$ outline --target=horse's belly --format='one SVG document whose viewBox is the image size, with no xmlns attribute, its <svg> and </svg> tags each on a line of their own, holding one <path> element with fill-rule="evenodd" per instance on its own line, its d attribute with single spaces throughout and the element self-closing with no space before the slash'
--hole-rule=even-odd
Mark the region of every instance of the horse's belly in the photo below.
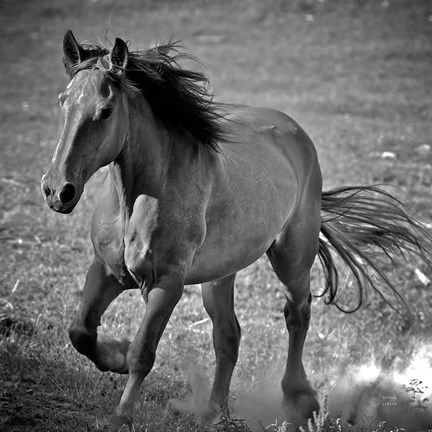
<svg viewBox="0 0 432 432">
<path fill-rule="evenodd" d="M 295 189 L 286 188 L 284 199 L 277 200 L 278 194 L 253 205 L 252 201 L 233 209 L 234 205 L 226 207 L 226 211 L 219 213 L 207 226 L 206 236 L 203 243 L 195 253 L 190 270 L 186 279 L 187 284 L 207 282 L 232 274 L 250 265 L 262 256 L 270 247 L 273 242 L 281 232 L 284 226 L 289 220 L 294 207 L 295 199 Z"/>
<path fill-rule="evenodd" d="M 191 267 L 186 277 L 185 284 L 197 284 L 219 279 L 234 273 L 246 267 L 254 262 L 258 259 L 267 251 L 274 239 L 268 237 L 265 241 L 241 245 L 231 245 L 225 248 L 216 246 L 213 247 L 204 245 L 196 253 Z"/>
</svg>

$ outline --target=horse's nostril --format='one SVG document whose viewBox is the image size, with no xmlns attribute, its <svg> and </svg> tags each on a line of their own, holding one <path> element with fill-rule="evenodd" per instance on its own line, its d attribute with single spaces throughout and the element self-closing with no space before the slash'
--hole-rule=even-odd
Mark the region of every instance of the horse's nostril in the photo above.
<svg viewBox="0 0 432 432">
<path fill-rule="evenodd" d="M 75 187 L 73 184 L 69 183 L 65 185 L 63 189 L 59 194 L 59 196 L 60 200 L 64 203 L 68 203 L 73 200 L 73 199 L 75 196 Z"/>
<path fill-rule="evenodd" d="M 51 189 L 47 186 L 46 185 L 43 189 L 45 196 L 47 197 L 51 195 Z"/>
</svg>

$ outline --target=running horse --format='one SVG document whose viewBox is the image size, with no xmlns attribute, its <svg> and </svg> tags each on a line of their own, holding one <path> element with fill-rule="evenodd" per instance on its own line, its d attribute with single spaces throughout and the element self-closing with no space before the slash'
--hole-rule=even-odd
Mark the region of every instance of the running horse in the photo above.
<svg viewBox="0 0 432 432">
<path fill-rule="evenodd" d="M 326 276 L 324 290 L 330 303 L 337 300 L 338 276 L 335 252 L 354 274 L 361 295 L 367 285 L 380 289 L 376 276 L 393 288 L 392 282 L 379 266 L 375 256 L 377 250 L 391 261 L 397 252 L 411 251 L 428 264 L 432 237 L 399 201 L 383 189 L 375 187 L 345 187 L 323 192 L 320 168 L 313 143 L 300 126 L 288 116 L 272 109 L 224 105 L 213 102 L 205 75 L 181 68 L 179 61 L 186 56 L 173 42 L 140 51 L 131 51 L 123 40 L 116 38 L 111 50 L 93 43 L 79 43 L 69 30 L 64 37 L 64 63 L 71 82 L 59 96 L 61 132 L 49 169 L 42 178 L 41 190 L 49 209 L 64 214 L 72 212 L 79 201 L 87 181 L 101 167 L 109 165 L 109 173 L 92 218 L 91 237 L 94 248 L 94 259 L 88 270 L 80 308 L 69 329 L 71 344 L 101 370 L 128 374 L 128 380 L 114 416 L 114 427 L 133 426 L 133 410 L 142 382 L 154 365 L 157 346 L 167 323 L 187 284 L 202 284 L 203 304 L 213 323 L 213 338 L 216 357 L 215 376 L 204 421 L 211 421 L 226 412 L 230 381 L 237 360 L 241 331 L 234 309 L 233 292 L 236 273 L 266 253 L 276 274 L 286 289 L 285 317 L 289 340 L 286 370 L 282 380 L 283 405 L 288 421 L 297 426 L 305 423 L 319 407 L 316 394 L 307 379 L 302 363 L 302 353 L 311 313 L 310 271 L 315 258 L 319 257 Z M 111 302 L 125 290 L 139 288 L 146 303 L 145 315 L 132 342 L 99 337 L 97 330 L 102 315 Z"/>
</svg>

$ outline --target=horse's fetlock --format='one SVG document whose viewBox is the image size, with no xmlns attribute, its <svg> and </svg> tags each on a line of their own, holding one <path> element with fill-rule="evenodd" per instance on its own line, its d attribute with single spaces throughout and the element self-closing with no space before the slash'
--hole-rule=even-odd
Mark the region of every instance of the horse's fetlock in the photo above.
<svg viewBox="0 0 432 432">
<path fill-rule="evenodd" d="M 68 331 L 70 340 L 71 340 L 72 344 L 76 350 L 82 354 L 87 354 L 93 350 L 96 345 L 97 336 L 96 332 L 91 333 L 82 328 L 77 327 L 71 324 Z"/>
</svg>

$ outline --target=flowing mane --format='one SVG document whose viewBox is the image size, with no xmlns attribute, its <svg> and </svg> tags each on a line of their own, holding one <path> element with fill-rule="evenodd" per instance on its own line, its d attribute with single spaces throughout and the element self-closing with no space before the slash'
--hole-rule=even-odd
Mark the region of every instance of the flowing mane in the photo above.
<svg viewBox="0 0 432 432">
<path fill-rule="evenodd" d="M 203 73 L 182 69 L 179 65 L 179 60 L 190 59 L 197 61 L 193 56 L 180 51 L 177 42 L 168 42 L 146 50 L 129 52 L 129 58 L 123 79 L 113 72 L 108 56 L 109 50 L 95 43 L 86 42 L 82 45 L 83 51 L 81 62 L 75 65 L 70 64 L 64 56 L 63 60 L 68 74 L 72 79 L 81 69 L 97 69 L 105 71 L 110 77 L 127 91 L 132 92 L 138 92 L 143 95 L 149 104 L 155 116 L 167 130 L 177 132 L 188 132 L 199 143 L 214 150 L 218 149 L 217 141 L 226 141 L 226 133 L 221 122 L 224 116 L 220 104 L 213 101 L 213 96 L 209 91 L 209 81 Z"/>
</svg>

